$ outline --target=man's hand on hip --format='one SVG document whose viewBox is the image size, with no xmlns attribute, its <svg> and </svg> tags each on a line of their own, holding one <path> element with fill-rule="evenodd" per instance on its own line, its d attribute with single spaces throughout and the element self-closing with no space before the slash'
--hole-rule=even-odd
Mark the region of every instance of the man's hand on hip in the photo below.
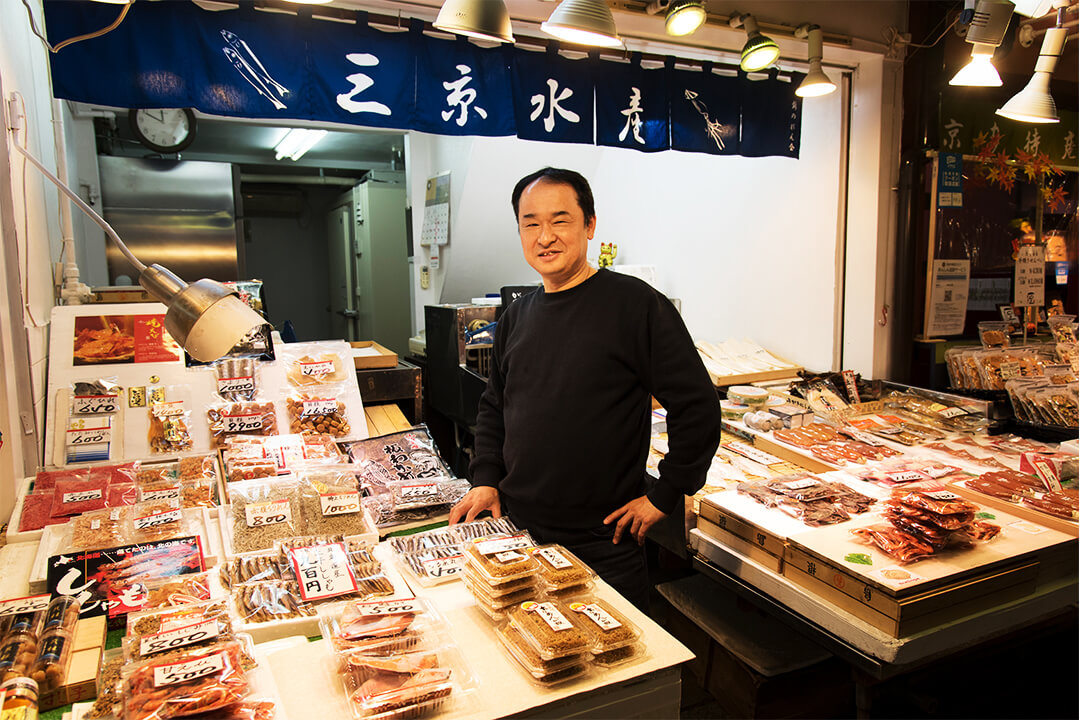
<svg viewBox="0 0 1080 720">
<path fill-rule="evenodd" d="M 501 518 L 502 515 L 498 492 L 496 488 L 488 486 L 478 486 L 471 489 L 458 503 L 453 506 L 449 515 L 449 524 L 453 525 L 459 522 L 472 522 L 483 510 L 489 510 L 495 518 Z"/>
<path fill-rule="evenodd" d="M 647 531 L 667 514 L 657 509 L 644 495 L 629 502 L 608 516 L 604 521 L 605 525 L 617 521 L 613 538 L 613 543 L 619 543 L 624 533 L 629 533 L 637 541 L 639 545 L 643 545 Z"/>
</svg>

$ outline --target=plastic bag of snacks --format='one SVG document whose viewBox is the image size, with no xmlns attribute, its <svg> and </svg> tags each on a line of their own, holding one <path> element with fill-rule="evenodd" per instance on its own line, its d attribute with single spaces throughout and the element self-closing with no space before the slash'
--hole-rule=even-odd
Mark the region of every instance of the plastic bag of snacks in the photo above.
<svg viewBox="0 0 1080 720">
<path fill-rule="evenodd" d="M 190 434 L 190 410 L 184 398 L 187 390 L 174 392 L 170 389 L 166 391 L 165 396 L 170 399 L 158 402 L 150 402 L 148 406 L 149 420 L 148 442 L 153 453 L 158 454 L 175 453 L 189 451 L 193 446 L 193 440 Z"/>
<path fill-rule="evenodd" d="M 175 656 L 178 651 L 186 653 L 199 648 L 206 648 L 224 641 L 236 639 L 228 605 L 224 600 L 131 612 L 127 617 L 127 633 L 122 642 L 126 658 L 130 663 L 153 658 L 162 662 Z M 245 666 L 255 666 L 252 657 L 245 652 L 243 658 Z"/>
<path fill-rule="evenodd" d="M 305 534 L 306 530 L 299 504 L 298 481 L 292 475 L 231 483 L 229 487 L 231 514 L 233 552 L 238 553 L 271 548 L 276 540 Z"/>
<path fill-rule="evenodd" d="M 293 433 L 307 433 L 328 434 L 335 437 L 345 437 L 352 431 L 349 425 L 346 404 L 330 392 L 298 391 L 286 398 L 286 408 L 289 419 L 289 430 Z"/>
<path fill-rule="evenodd" d="M 211 447 L 216 448 L 225 447 L 227 439 L 239 435 L 248 435 L 264 437 L 278 434 L 276 411 L 272 402 L 245 402 L 218 405 L 207 408 L 207 416 L 211 439 Z"/>
<path fill-rule="evenodd" d="M 300 485 L 299 502 L 307 531 L 313 534 L 350 536 L 376 532 L 367 523 L 363 515 L 355 466 L 347 464 L 303 467 L 295 473 Z"/>
<path fill-rule="evenodd" d="M 211 364 L 215 380 L 215 388 L 217 396 L 226 401 L 235 402 L 250 401 L 255 399 L 258 394 L 258 363 L 254 358 L 246 357 L 224 358 Z"/>
<path fill-rule="evenodd" d="M 426 426 L 420 425 L 409 430 L 351 443 L 346 446 L 353 463 L 361 467 L 363 482 L 385 489 L 389 483 L 440 478 L 449 478 L 453 475 L 442 459 Z"/>
</svg>

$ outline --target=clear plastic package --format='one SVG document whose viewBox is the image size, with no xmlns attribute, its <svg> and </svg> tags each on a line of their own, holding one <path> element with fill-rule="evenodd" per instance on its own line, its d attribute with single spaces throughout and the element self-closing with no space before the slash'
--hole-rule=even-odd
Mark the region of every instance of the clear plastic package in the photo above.
<svg viewBox="0 0 1080 720">
<path fill-rule="evenodd" d="M 512 535 L 480 537 L 462 544 L 467 565 L 470 565 L 484 577 L 493 583 L 505 582 L 539 572 L 539 562 L 527 554 L 527 549 L 536 546 L 527 532 L 520 532 Z"/>
<path fill-rule="evenodd" d="M 239 585 L 268 580 L 282 580 L 282 568 L 280 558 L 276 551 L 240 554 L 220 565 L 219 576 L 223 585 L 228 589 L 233 590 Z"/>
<path fill-rule="evenodd" d="M 214 449 L 225 447 L 227 438 L 243 435 L 264 437 L 278 434 L 276 410 L 273 402 L 244 402 L 218 405 L 207 408 L 207 419 L 210 432 L 211 445 Z"/>
<path fill-rule="evenodd" d="M 453 478 L 427 478 L 404 481 L 393 481 L 387 483 L 387 488 L 390 492 L 392 505 L 392 509 L 396 512 L 412 509 L 446 505 L 454 502 L 456 498 L 460 497 L 459 490 L 462 480 Z"/>
<path fill-rule="evenodd" d="M 248 695 L 249 687 L 244 669 L 245 657 L 253 657 L 253 646 L 248 638 L 246 644 L 239 639 L 222 642 L 207 648 L 177 651 L 177 655 L 164 660 L 151 659 L 126 666 L 123 671 L 125 694 L 123 720 L 164 720 L 172 717 L 192 715 L 228 707 L 244 699 Z"/>
<path fill-rule="evenodd" d="M 69 410 L 72 417 L 103 414 L 114 414 L 120 411 L 121 407 L 120 400 L 124 389 L 117 384 L 115 377 L 86 381 L 77 381 L 71 384 L 71 400 Z"/>
<path fill-rule="evenodd" d="M 330 393 L 305 392 L 297 392 L 286 398 L 286 409 L 289 420 L 289 432 L 294 433 L 307 433 L 326 434 L 336 437 L 345 437 L 351 432 L 346 404 Z"/>
<path fill-rule="evenodd" d="M 87 720 L 103 720 L 107 718 L 117 718 L 122 716 L 123 706 L 123 681 L 121 673 L 125 662 L 122 648 L 117 647 L 104 650 L 96 681 L 96 698 L 92 706 L 83 716 Z"/>
<path fill-rule="evenodd" d="M 232 587 L 232 595 L 238 617 L 247 623 L 262 623 L 301 617 L 313 616 L 315 612 L 314 606 L 304 602 L 300 595 L 296 582 L 291 580 L 267 580 L 240 585 Z"/>
<path fill-rule="evenodd" d="M 15 677 L 28 676 L 37 657 L 39 646 L 39 636 L 36 627 L 32 630 L 20 631 L 9 629 L 0 646 L 0 682 L 5 682 Z"/>
<path fill-rule="evenodd" d="M 408 430 L 350 443 L 346 446 L 353 463 L 359 466 L 364 482 L 385 489 L 389 483 L 440 478 L 449 478 L 453 475 L 442 459 L 426 426 L 420 425 Z"/>
<path fill-rule="evenodd" d="M 68 517 L 90 511 L 103 509 L 107 506 L 109 478 L 105 476 L 98 476 L 85 479 L 61 479 L 56 481 L 51 512 L 53 517 Z"/>
<path fill-rule="evenodd" d="M 508 610 L 507 615 L 509 621 L 541 658 L 551 660 L 562 657 L 587 652 L 590 645 L 589 636 L 569 618 L 566 606 L 558 600 L 541 602 L 527 601 Z"/>
<path fill-rule="evenodd" d="M 539 684 L 545 687 L 552 687 L 583 676 L 587 671 L 587 657 L 584 653 L 565 656 L 551 660 L 546 660 L 537 653 L 531 643 L 527 641 L 516 628 L 506 621 L 496 624 L 495 632 L 507 654 L 521 666 Z"/>
<path fill-rule="evenodd" d="M 306 530 L 298 502 L 298 482 L 291 476 L 282 476 L 277 478 L 235 482 L 230 484 L 229 493 L 231 504 L 232 538 L 233 552 L 240 553 L 271 548 L 276 540 L 305 534 Z"/>
<path fill-rule="evenodd" d="M 174 391 L 170 388 L 165 391 L 166 400 L 159 402 L 150 402 L 148 406 L 149 422 L 148 441 L 151 451 L 156 454 L 179 453 L 191 450 L 193 443 L 189 428 L 190 424 L 190 411 L 184 397 L 187 393 L 186 388 Z"/>
<path fill-rule="evenodd" d="M 144 609 L 179 606 L 207 601 L 211 598 L 211 581 L 207 570 L 203 572 L 145 580 L 143 584 L 146 592 L 147 599 L 143 606 Z"/>
<path fill-rule="evenodd" d="M 28 675 L 38 684 L 39 692 L 43 694 L 55 691 L 65 683 L 69 657 L 72 650 L 73 629 L 64 629 L 58 627 L 44 632 L 41 637 L 36 658 Z"/>
<path fill-rule="evenodd" d="M 609 603 L 601 599 L 592 597 L 582 597 L 562 602 L 561 607 L 565 608 L 572 619 L 590 638 L 589 652 L 599 655 L 637 643 L 641 636 L 640 630 L 620 612 Z"/>
<path fill-rule="evenodd" d="M 134 504 L 131 508 L 128 532 L 130 542 L 145 543 L 161 541 L 194 534 L 190 525 L 186 520 L 179 500 L 154 500 Z"/>
<path fill-rule="evenodd" d="M 127 618 L 127 633 L 123 641 L 125 656 L 130 663 L 152 658 L 163 660 L 169 659 L 178 651 L 189 652 L 196 648 L 208 647 L 227 640 L 236 639 L 228 605 L 225 599 L 200 603 L 147 610 L 129 614 Z M 245 666 L 253 666 L 253 658 L 245 654 Z"/>
<path fill-rule="evenodd" d="M 128 530 L 131 517 L 131 506 L 113 507 L 84 513 L 69 520 L 70 536 L 69 547 L 73 550 L 91 550 L 121 546 L 129 542 Z"/>
<path fill-rule="evenodd" d="M 1009 323 L 1004 321 L 983 321 L 978 323 L 978 328 L 980 340 L 984 348 L 1003 348 L 1009 346 Z"/>
<path fill-rule="evenodd" d="M 329 640 L 333 648 L 338 651 L 361 650 L 366 653 L 390 654 L 416 648 L 423 638 L 441 637 L 446 634 L 444 621 L 431 604 L 421 598 L 404 598 L 381 601 L 366 601 L 352 600 L 341 603 L 326 604 L 319 608 L 319 623 L 323 637 Z"/>
<path fill-rule="evenodd" d="M 321 351 L 317 348 L 312 348 L 313 343 L 304 343 L 300 354 L 286 344 L 278 349 L 278 359 L 286 364 L 286 376 L 289 382 L 296 387 L 316 389 L 336 386 L 348 380 L 347 373 L 353 370 L 351 362 L 347 366 L 341 355 L 328 345 L 326 351 Z"/>
<path fill-rule="evenodd" d="M 359 651 L 348 653 L 343 662 L 343 680 L 355 718 L 387 720 L 403 720 L 437 712 L 458 689 L 458 673 L 463 665 L 454 646 L 450 645 L 432 650 L 419 650 L 387 656 L 367 654 Z"/>
<path fill-rule="evenodd" d="M 246 357 L 228 357 L 212 363 L 212 367 L 215 378 L 215 388 L 217 396 L 227 401 L 234 402 L 253 401 L 258 395 L 258 363 L 254 358 Z"/>
<path fill-rule="evenodd" d="M 356 475 L 356 468 L 351 465 L 325 465 L 298 469 L 295 474 L 299 483 L 299 503 L 304 522 L 308 532 L 318 534 L 350 536 L 377 533 L 367 523 L 362 512 L 361 495 Z"/>
<path fill-rule="evenodd" d="M 177 472 L 181 480 L 199 480 L 206 479 L 212 481 L 216 481 L 218 477 L 216 454 L 207 454 L 181 457 L 177 461 Z"/>
</svg>

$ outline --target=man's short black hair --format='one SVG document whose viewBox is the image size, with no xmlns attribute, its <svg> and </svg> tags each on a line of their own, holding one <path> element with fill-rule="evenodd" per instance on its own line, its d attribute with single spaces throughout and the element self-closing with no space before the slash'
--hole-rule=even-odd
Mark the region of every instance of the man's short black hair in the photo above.
<svg viewBox="0 0 1080 720">
<path fill-rule="evenodd" d="M 518 216 L 519 204 L 522 193 L 529 185 L 538 180 L 552 183 L 569 185 L 575 192 L 578 203 L 584 214 L 584 221 L 586 225 L 594 219 L 595 213 L 594 198 L 589 184 L 585 177 L 576 171 L 565 169 L 547 167 L 530 174 L 520 179 L 512 191 L 512 205 L 514 212 L 515 220 Z"/>
</svg>

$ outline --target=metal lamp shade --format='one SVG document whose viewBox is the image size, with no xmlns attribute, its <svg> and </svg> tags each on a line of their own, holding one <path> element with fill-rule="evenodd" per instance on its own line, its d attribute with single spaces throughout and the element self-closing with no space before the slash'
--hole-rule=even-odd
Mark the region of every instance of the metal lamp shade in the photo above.
<svg viewBox="0 0 1080 720">
<path fill-rule="evenodd" d="M 830 78 L 823 72 L 820 60 L 810 61 L 810 70 L 795 92 L 799 97 L 814 97 L 826 95 L 836 90 L 836 86 Z"/>
<path fill-rule="evenodd" d="M 1004 106 L 997 110 L 996 114 L 1019 122 L 1036 123 L 1055 123 L 1059 121 L 1056 105 L 1049 91 L 1050 73 L 1036 72 L 1022 91 L 1013 96 Z"/>
<path fill-rule="evenodd" d="M 560 39 L 577 44 L 607 47 L 623 47 L 623 42 L 618 36 L 613 16 L 604 0 L 563 0 L 552 13 L 547 21 L 541 24 L 542 31 Z"/>
<path fill-rule="evenodd" d="M 514 42 L 510 17 L 503 0 L 446 0 L 433 24 L 436 28 L 457 34 L 501 42 Z"/>
</svg>

